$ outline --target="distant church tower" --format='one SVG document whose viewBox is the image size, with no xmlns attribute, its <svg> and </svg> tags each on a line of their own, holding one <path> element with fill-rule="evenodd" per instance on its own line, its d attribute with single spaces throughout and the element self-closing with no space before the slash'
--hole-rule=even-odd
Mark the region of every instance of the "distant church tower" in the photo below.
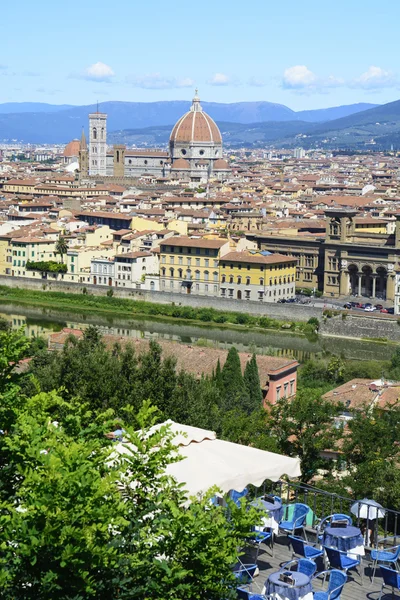
<svg viewBox="0 0 400 600">
<path fill-rule="evenodd" d="M 107 150 L 106 139 L 107 114 L 98 112 L 89 114 L 89 175 L 97 175 L 106 176 L 106 154 Z"/>
<path fill-rule="evenodd" d="M 79 162 L 79 166 L 80 178 L 88 177 L 89 173 L 89 160 L 88 151 L 84 129 L 82 129 L 81 142 L 80 140 Z"/>
</svg>

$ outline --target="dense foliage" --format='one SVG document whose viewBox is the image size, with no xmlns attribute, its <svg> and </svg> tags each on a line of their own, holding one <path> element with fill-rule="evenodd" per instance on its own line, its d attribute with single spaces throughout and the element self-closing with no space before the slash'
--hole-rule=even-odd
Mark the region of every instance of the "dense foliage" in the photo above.
<svg viewBox="0 0 400 600">
<path fill-rule="evenodd" d="M 26 269 L 35 271 L 57 273 L 67 273 L 67 265 L 63 263 L 59 263 L 55 261 L 27 261 L 26 265 Z"/>
<path fill-rule="evenodd" d="M 124 407 L 126 435 L 135 449 L 118 461 L 113 443 L 104 435 L 113 425 L 115 414 L 111 408 L 95 405 L 90 397 L 84 400 L 64 390 L 26 394 L 21 387 L 24 377 L 14 366 L 28 351 L 29 341 L 17 333 L 4 330 L 0 334 L 0 418 L 4 428 L 0 436 L 0 599 L 5 600 L 66 600 L 147 599 L 200 600 L 205 596 L 211 600 L 236 597 L 232 567 L 236 560 L 238 548 L 258 517 L 256 510 L 229 504 L 229 513 L 224 508 L 210 505 L 212 491 L 202 499 L 193 499 L 189 505 L 183 488 L 164 473 L 167 465 L 176 459 L 168 426 L 150 429 L 162 416 L 146 402 L 138 410 L 127 403 Z M 82 350 L 90 354 L 99 350 L 101 343 L 95 330 L 91 330 L 82 342 Z M 151 369 L 154 352 L 145 358 L 143 369 Z"/>
</svg>

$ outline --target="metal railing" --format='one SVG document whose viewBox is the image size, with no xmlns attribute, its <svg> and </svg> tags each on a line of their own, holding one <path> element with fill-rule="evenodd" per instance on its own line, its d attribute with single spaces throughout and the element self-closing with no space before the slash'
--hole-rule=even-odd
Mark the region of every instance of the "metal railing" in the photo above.
<svg viewBox="0 0 400 600">
<path fill-rule="evenodd" d="M 307 526 L 317 533 L 319 523 L 325 518 L 336 513 L 345 514 L 352 517 L 354 525 L 360 528 L 363 534 L 365 547 L 371 548 L 400 545 L 400 512 L 392 509 L 382 508 L 384 516 L 374 519 L 370 518 L 371 508 L 370 504 L 328 492 L 312 486 L 284 481 L 280 481 L 264 485 L 262 491 L 266 493 L 270 493 L 280 497 L 284 505 L 296 503 L 302 503 L 308 505 L 312 512 L 312 524 L 307 520 Z M 356 514 L 351 512 L 351 507 L 356 501 L 358 505 Z M 390 538 L 390 543 L 385 544 L 384 539 Z M 363 514 L 367 514 L 367 518 L 362 518 Z"/>
</svg>

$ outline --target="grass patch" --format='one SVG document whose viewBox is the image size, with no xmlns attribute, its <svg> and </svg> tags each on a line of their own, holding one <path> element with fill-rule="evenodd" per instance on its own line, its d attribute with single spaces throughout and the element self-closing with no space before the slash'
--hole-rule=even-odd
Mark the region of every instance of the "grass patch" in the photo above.
<svg viewBox="0 0 400 600">
<path fill-rule="evenodd" d="M 97 296 L 85 293 L 80 294 L 46 291 L 30 290 L 0 286 L 0 304 L 10 302 L 16 305 L 33 305 L 61 310 L 78 310 L 84 312 L 95 312 L 134 317 L 144 317 L 172 319 L 177 322 L 194 322 L 232 327 L 280 330 L 287 327 L 287 321 L 281 321 L 264 316 L 251 315 L 244 312 L 229 312 L 206 307 L 196 308 L 188 306 L 180 306 L 173 303 L 167 304 L 153 303 L 134 299 L 105 296 Z M 303 322 L 290 322 L 290 332 L 306 333 L 310 326 Z"/>
</svg>

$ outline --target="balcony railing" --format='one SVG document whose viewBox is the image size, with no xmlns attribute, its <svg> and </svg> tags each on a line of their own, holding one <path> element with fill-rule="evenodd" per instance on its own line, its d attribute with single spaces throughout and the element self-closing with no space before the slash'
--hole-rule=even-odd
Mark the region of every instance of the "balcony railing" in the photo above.
<svg viewBox="0 0 400 600">
<path fill-rule="evenodd" d="M 400 545 L 400 512 L 392 509 L 382 508 L 384 516 L 378 519 L 362 518 L 363 509 L 368 513 L 369 504 L 360 500 L 356 500 L 310 486 L 281 480 L 264 487 L 264 492 L 273 494 L 281 497 L 284 504 L 303 503 L 309 506 L 312 511 L 312 523 L 307 523 L 310 529 L 317 530 L 318 524 L 321 520 L 335 513 L 347 514 L 352 517 L 354 524 L 360 528 L 364 536 L 364 543 L 367 548 L 377 547 L 379 542 L 385 538 L 391 538 L 391 546 Z M 358 501 L 357 514 L 351 513 L 351 506 Z"/>
</svg>

